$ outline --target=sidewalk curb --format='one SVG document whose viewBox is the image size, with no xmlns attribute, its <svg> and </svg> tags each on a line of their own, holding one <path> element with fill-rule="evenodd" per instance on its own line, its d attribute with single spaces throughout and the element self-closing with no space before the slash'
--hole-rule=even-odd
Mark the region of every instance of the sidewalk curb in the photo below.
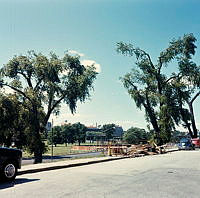
<svg viewBox="0 0 200 198">
<path fill-rule="evenodd" d="M 97 160 L 86 162 L 77 163 L 64 165 L 54 166 L 53 166 L 42 168 L 28 169 L 30 170 L 19 171 L 17 175 L 22 175 L 32 173 L 42 172 L 44 171 L 55 170 L 59 169 L 68 168 L 77 167 L 87 165 L 100 163 L 105 162 L 118 160 L 125 159 L 130 158 L 128 157 L 120 157 L 118 158 L 111 158 L 109 159 Z"/>
<path fill-rule="evenodd" d="M 26 174 L 42 172 L 52 170 L 54 170 L 66 168 L 70 168 L 82 166 L 87 165 L 95 164 L 105 162 L 113 161 L 118 160 L 131 158 L 128 156 L 124 156 L 122 157 L 117 157 L 117 158 L 115 157 L 107 159 L 97 160 L 84 162 L 68 164 L 64 165 L 59 165 L 59 166 L 54 165 L 47 167 L 31 169 L 22 171 L 19 171 L 17 175 L 22 175 Z M 172 149 L 174 150 L 170 150 L 165 153 L 168 153 L 175 152 L 179 150 L 177 149 Z"/>
</svg>

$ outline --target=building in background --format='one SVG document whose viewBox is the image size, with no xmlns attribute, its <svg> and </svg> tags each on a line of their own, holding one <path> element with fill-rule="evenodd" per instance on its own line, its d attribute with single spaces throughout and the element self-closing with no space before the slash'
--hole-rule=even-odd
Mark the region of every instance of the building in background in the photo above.
<svg viewBox="0 0 200 198">
<path fill-rule="evenodd" d="M 89 140 L 90 142 L 97 141 L 106 141 L 106 136 L 105 134 L 100 127 L 90 126 L 88 126 L 87 129 L 86 136 L 86 140 Z M 124 132 L 122 127 L 117 125 L 113 128 L 115 129 L 113 135 L 113 140 L 122 140 L 123 134 Z"/>
</svg>

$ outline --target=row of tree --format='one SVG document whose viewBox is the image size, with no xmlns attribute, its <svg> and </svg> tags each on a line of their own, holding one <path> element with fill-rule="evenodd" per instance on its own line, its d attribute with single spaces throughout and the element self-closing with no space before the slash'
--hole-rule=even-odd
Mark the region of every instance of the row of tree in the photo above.
<svg viewBox="0 0 200 198">
<path fill-rule="evenodd" d="M 136 127 L 131 127 L 124 133 L 123 137 L 123 141 L 124 143 L 133 144 L 138 144 L 150 142 L 154 142 L 154 132 L 153 130 L 149 131 Z M 184 132 L 179 131 L 175 130 L 171 135 L 171 137 L 170 142 L 175 143 L 179 142 L 182 137 L 186 136 L 186 133 Z"/>
<path fill-rule="evenodd" d="M 88 129 L 85 125 L 78 122 L 79 123 L 70 124 L 66 124 L 59 126 L 57 126 L 53 127 L 52 131 L 49 131 L 48 136 L 48 143 L 51 144 L 53 143 L 56 147 L 57 144 L 61 144 L 65 143 L 65 144 L 69 143 L 73 144 L 77 142 L 78 142 L 79 145 L 86 142 L 86 140 L 93 141 L 100 140 L 104 140 L 109 141 L 107 140 L 112 140 L 114 134 L 115 128 L 115 124 L 106 124 L 101 127 L 100 127 L 98 131 L 92 131 Z"/>
<path fill-rule="evenodd" d="M 51 144 L 53 143 L 56 147 L 57 144 L 65 144 L 69 143 L 73 144 L 76 142 L 78 142 L 79 146 L 80 144 L 85 142 L 86 136 L 87 127 L 79 122 L 78 123 L 72 124 L 66 124 L 61 126 L 57 126 L 53 127 L 52 132 L 51 130 L 48 134 L 48 143 Z"/>
<path fill-rule="evenodd" d="M 140 109 L 144 108 L 146 115 L 146 119 L 149 124 L 149 129 L 153 128 L 157 142 L 160 144 L 170 141 L 172 132 L 175 131 L 177 125 L 181 125 L 187 129 L 191 137 L 197 137 L 198 133 L 196 125 L 193 105 L 195 100 L 200 96 L 200 67 L 192 59 L 196 49 L 195 43 L 196 39 L 193 34 L 188 34 L 176 40 L 175 39 L 170 42 L 168 48 L 161 52 L 156 63 L 153 63 L 151 56 L 145 51 L 139 48 L 134 47 L 132 44 L 128 44 L 121 42 L 117 44 L 117 51 L 123 55 L 134 56 L 136 57 L 135 67 L 121 79 L 130 96 L 135 102 L 136 106 Z"/>
<path fill-rule="evenodd" d="M 99 140 L 112 141 L 114 136 L 115 125 L 113 124 L 106 124 L 102 126 L 100 131 L 88 131 L 88 128 L 84 125 L 79 122 L 78 123 L 72 124 L 67 124 L 53 127 L 53 130 L 48 133 L 48 143 L 52 145 L 52 141 L 55 146 L 58 144 L 65 144 L 69 143 L 73 144 L 77 142 L 79 144 L 84 143 L 88 140 L 95 140 L 95 141 Z M 134 144 L 146 143 L 149 142 L 154 141 L 154 132 L 153 130 L 149 131 L 136 127 L 132 127 L 125 131 L 122 137 L 120 137 L 123 143 Z M 183 132 L 178 131 L 174 131 L 171 136 L 171 142 L 177 142 L 179 141 L 181 137 L 185 136 L 185 133 Z"/>
</svg>

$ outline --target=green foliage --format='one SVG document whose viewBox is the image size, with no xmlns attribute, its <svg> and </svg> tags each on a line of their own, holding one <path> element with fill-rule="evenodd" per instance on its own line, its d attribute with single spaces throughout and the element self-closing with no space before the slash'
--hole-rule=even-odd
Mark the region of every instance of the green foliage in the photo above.
<svg viewBox="0 0 200 198">
<path fill-rule="evenodd" d="M 107 140 L 109 140 L 113 138 L 113 134 L 115 130 L 115 124 L 107 124 L 103 125 L 101 129 L 102 129 L 102 131 L 105 135 Z"/>
<path fill-rule="evenodd" d="M 136 127 L 132 127 L 126 131 L 123 136 L 123 141 L 127 142 L 129 144 L 138 144 L 142 142 L 143 144 L 143 142 L 147 142 L 150 138 L 150 136 L 151 138 L 150 133 L 147 132 L 143 129 L 141 129 Z"/>
<path fill-rule="evenodd" d="M 66 124 L 62 126 L 62 132 L 63 142 L 65 143 L 69 143 L 74 144 L 76 142 L 76 138 L 74 129 L 71 124 Z"/>
<path fill-rule="evenodd" d="M 66 124 L 61 126 L 57 126 L 53 127 L 53 143 L 56 147 L 57 144 L 61 144 L 66 143 L 64 144 L 70 143 L 74 144 L 76 141 L 80 144 L 85 142 L 86 134 L 86 129 L 87 129 L 84 125 L 79 122 L 78 123 L 72 124 Z M 48 143 L 51 144 L 52 144 L 52 130 L 48 135 Z"/>
<path fill-rule="evenodd" d="M 63 144 L 64 142 L 63 134 L 62 131 L 62 127 L 60 126 L 55 126 L 54 128 L 53 126 L 52 132 L 51 130 L 48 134 L 48 143 L 51 144 L 52 144 L 52 142 L 53 140 L 53 144 L 56 146 L 58 144 Z M 53 137 L 52 139 L 52 135 L 53 133 Z"/>
<path fill-rule="evenodd" d="M 0 143 L 3 144 L 3 143 L 7 145 L 5 146 L 10 146 L 12 141 L 12 136 L 13 138 L 14 133 L 12 130 L 14 123 L 13 118 L 16 116 L 18 116 L 18 113 L 19 109 L 16 109 L 17 105 L 13 99 L 12 101 L 12 98 L 8 96 L 9 97 L 2 95 L 0 97 L 0 133 Z"/>
<path fill-rule="evenodd" d="M 21 148 L 27 144 L 26 139 L 25 129 L 29 124 L 27 120 L 25 119 L 28 115 L 28 113 L 23 107 L 19 101 L 19 99 L 16 94 L 13 95 L 11 94 L 7 95 L 0 95 L 0 144 L 4 144 L 8 147 L 11 146 L 12 142 L 15 142 L 15 146 L 19 148 Z"/>
<path fill-rule="evenodd" d="M 196 38 L 191 34 L 186 34 L 181 38 L 171 41 L 167 49 L 161 52 L 156 64 L 154 64 L 149 54 L 139 48 L 135 48 L 132 44 L 128 44 L 121 42 L 117 44 L 117 51 L 122 54 L 136 57 L 136 67 L 130 72 L 120 79 L 131 97 L 135 102 L 137 107 L 145 109 L 147 121 L 150 122 L 155 132 L 159 144 L 170 141 L 171 133 L 174 129 L 176 125 L 183 124 L 186 126 L 192 137 L 197 136 L 197 131 L 195 123 L 193 108 L 192 104 L 196 98 L 200 95 L 200 67 L 190 60 L 195 53 L 196 46 L 195 45 Z M 167 67 L 169 63 L 174 63 L 176 60 L 178 64 L 178 72 L 174 72 L 168 75 L 163 71 L 163 66 Z M 188 104 L 189 109 L 185 109 L 185 104 Z M 193 129 L 193 133 L 192 131 L 190 125 Z"/>
<path fill-rule="evenodd" d="M 72 129 L 75 133 L 75 138 L 78 142 L 80 146 L 81 143 L 84 143 L 86 138 L 86 132 L 87 128 L 84 126 L 86 125 L 84 125 L 79 122 L 77 123 L 76 123 L 72 125 Z"/>
<path fill-rule="evenodd" d="M 84 67 L 80 62 L 79 57 L 65 54 L 63 58 L 59 58 L 56 54 L 52 53 L 48 57 L 40 53 L 31 51 L 26 55 L 14 56 L 0 71 L 0 87 L 8 87 L 15 91 L 19 96 L 20 101 L 23 106 L 29 113 L 29 120 L 32 124 L 28 128 L 29 134 L 28 139 L 31 144 L 28 145 L 30 152 L 34 152 L 37 162 L 41 162 L 42 157 L 42 153 L 45 149 L 42 139 L 43 134 L 45 130 L 45 127 L 50 116 L 54 112 L 59 112 L 61 102 L 65 102 L 73 114 L 76 110 L 76 105 L 78 101 L 83 102 L 90 97 L 90 91 L 94 88 L 92 86 L 97 74 L 93 66 Z M 46 113 L 43 109 L 47 109 Z"/>
</svg>

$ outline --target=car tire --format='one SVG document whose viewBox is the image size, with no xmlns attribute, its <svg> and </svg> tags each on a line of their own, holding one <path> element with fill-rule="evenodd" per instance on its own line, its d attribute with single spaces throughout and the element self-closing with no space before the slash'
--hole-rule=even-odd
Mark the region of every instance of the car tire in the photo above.
<svg viewBox="0 0 200 198">
<path fill-rule="evenodd" d="M 15 163 L 11 161 L 7 162 L 3 165 L 3 167 L 1 171 L 2 180 L 5 181 L 13 181 L 15 178 L 17 174 L 17 168 Z"/>
</svg>

